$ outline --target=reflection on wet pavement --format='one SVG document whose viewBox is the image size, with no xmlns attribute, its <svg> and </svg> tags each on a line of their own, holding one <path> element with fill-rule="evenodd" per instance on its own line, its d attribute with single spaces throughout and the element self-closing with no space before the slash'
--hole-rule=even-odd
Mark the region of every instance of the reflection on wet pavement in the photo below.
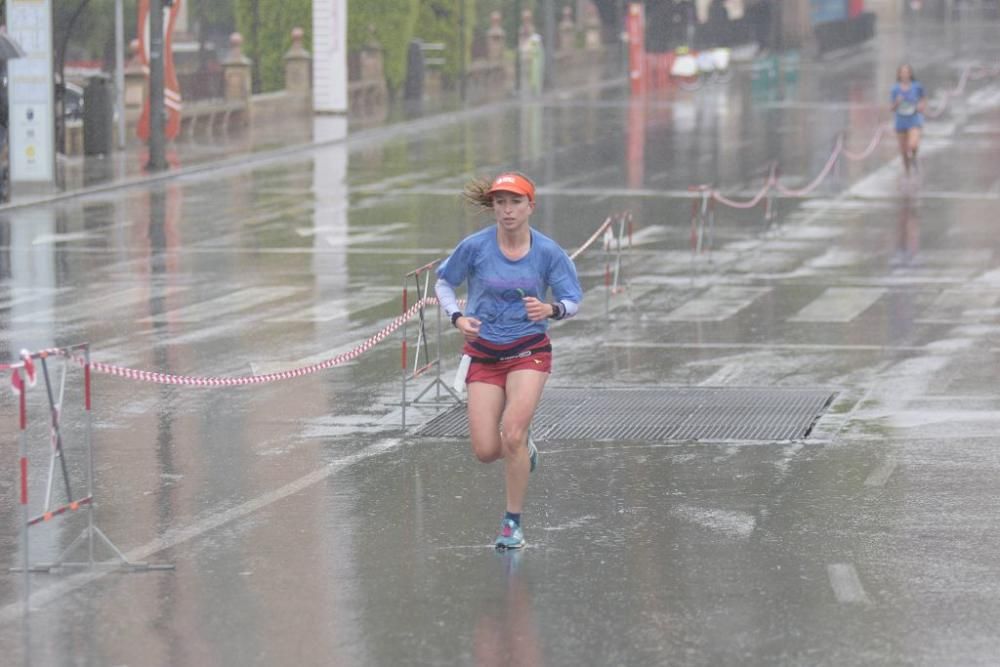
<svg viewBox="0 0 1000 667">
<path fill-rule="evenodd" d="M 730 197 L 750 198 L 777 159 L 788 188 L 803 188 L 823 167 L 842 129 L 857 152 L 877 128 L 898 59 L 909 53 L 929 89 L 951 86 L 965 64 L 998 62 L 991 25 L 950 26 L 946 32 L 924 23 L 886 32 L 870 50 L 819 63 L 803 59 L 797 78 L 771 90 L 745 76 L 698 92 L 660 91 L 639 104 L 613 85 L 399 126 L 262 162 L 194 172 L 175 179 L 0 212 L 0 345 L 9 360 L 22 350 L 90 341 L 97 362 L 190 376 L 250 376 L 309 365 L 351 349 L 399 315 L 404 274 L 447 253 L 460 237 L 489 222 L 466 211 L 457 195 L 467 177 L 514 166 L 538 178 L 537 226 L 574 249 L 611 213 L 631 209 L 637 225 L 624 270 L 628 290 L 610 297 L 603 286 L 610 260 L 600 245 L 577 261 L 587 295 L 581 317 L 555 327 L 555 383 L 573 387 L 650 386 L 829 388 L 838 397 L 803 441 L 746 442 L 546 441 L 525 514 L 527 550 L 499 555 L 490 546 L 503 503 L 500 470 L 476 463 L 464 442 L 399 433 L 400 341 L 398 334 L 343 366 L 274 384 L 225 388 L 154 384 L 105 375 L 94 377 L 95 520 L 130 559 L 173 563 L 175 572 L 32 575 L 31 614 L 22 616 L 20 574 L 0 576 L 0 643 L 6 664 L 856 664 L 861 663 L 990 664 L 997 654 L 997 453 L 1000 268 L 994 218 L 1000 191 L 995 165 L 1000 136 L 1000 78 L 978 81 L 943 119 L 928 124 L 919 183 L 903 182 L 892 136 L 865 161 L 845 162 L 808 197 L 778 197 L 770 224 L 761 210 L 718 209 L 711 231 L 693 253 L 689 186 L 708 182 Z M 0 534 L 0 552 L 10 567 L 20 563 L 19 492 L 14 461 L 16 400 L 2 391 L 11 461 L 0 478 L 0 505 L 10 519 Z M 47 406 L 35 388 L 29 395 L 30 496 L 42 498 L 49 472 Z M 80 513 L 32 529 L 32 558 L 53 559 L 88 518 Z M 80 384 L 66 386 L 66 465 L 74 480 L 84 471 Z M 447 327 L 440 338 L 446 380 L 454 372 L 459 337 Z M 313 134 L 334 137 L 346 129 L 321 118 Z M 419 422 L 437 413 L 426 407 L 413 410 Z"/>
</svg>

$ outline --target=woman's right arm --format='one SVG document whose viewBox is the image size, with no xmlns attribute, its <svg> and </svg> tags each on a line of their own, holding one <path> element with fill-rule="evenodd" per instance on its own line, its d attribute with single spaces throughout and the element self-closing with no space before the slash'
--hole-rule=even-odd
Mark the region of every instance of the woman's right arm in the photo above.
<svg viewBox="0 0 1000 667">
<path fill-rule="evenodd" d="M 442 277 L 436 281 L 434 289 L 440 305 L 451 318 L 455 313 L 460 311 L 455 291 L 455 287 Z"/>
</svg>

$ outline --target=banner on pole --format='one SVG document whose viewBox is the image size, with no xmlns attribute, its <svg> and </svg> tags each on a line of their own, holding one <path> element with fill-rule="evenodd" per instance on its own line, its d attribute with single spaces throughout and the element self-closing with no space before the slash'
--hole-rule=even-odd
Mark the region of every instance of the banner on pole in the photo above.
<svg viewBox="0 0 1000 667">
<path fill-rule="evenodd" d="M 626 18 L 626 31 L 628 38 L 629 75 L 631 90 L 632 94 L 638 94 L 645 91 L 645 41 L 644 8 L 642 4 L 632 1 L 628 6 Z"/>
<path fill-rule="evenodd" d="M 171 6 L 161 8 L 165 14 L 163 23 L 164 29 L 164 51 L 163 56 L 166 117 L 165 136 L 168 140 L 174 139 L 179 134 L 181 122 L 182 98 L 174 64 L 172 42 L 172 36 L 177 18 L 180 12 L 182 0 L 174 0 Z M 150 0 L 139 0 L 138 15 L 138 38 L 140 46 L 138 53 L 148 80 L 150 55 L 149 51 L 150 37 L 150 23 L 149 18 Z M 141 139 L 148 142 L 150 130 L 150 102 L 147 85 L 147 94 L 145 98 L 142 112 L 137 125 L 136 132 Z M 159 5 L 162 0 L 152 0 Z"/>
</svg>

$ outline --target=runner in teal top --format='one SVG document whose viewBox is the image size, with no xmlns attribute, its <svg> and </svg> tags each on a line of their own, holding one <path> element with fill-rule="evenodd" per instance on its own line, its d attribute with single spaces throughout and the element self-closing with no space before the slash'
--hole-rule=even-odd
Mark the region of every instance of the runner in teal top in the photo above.
<svg viewBox="0 0 1000 667">
<path fill-rule="evenodd" d="M 891 93 L 892 110 L 895 114 L 895 128 L 906 175 L 910 175 L 911 169 L 917 169 L 917 156 L 923 123 L 923 113 L 926 103 L 925 91 L 922 85 L 914 76 L 910 65 L 906 64 L 899 67 L 897 74 L 897 81 L 892 88 Z"/>
</svg>

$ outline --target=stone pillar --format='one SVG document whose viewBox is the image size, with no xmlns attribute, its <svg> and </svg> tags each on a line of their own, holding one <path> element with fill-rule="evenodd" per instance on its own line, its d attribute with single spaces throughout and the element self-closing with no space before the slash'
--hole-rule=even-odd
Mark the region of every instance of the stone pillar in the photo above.
<svg viewBox="0 0 1000 667">
<path fill-rule="evenodd" d="M 381 45 L 375 37 L 375 27 L 369 24 L 369 37 L 362 49 L 360 56 L 360 73 L 362 81 L 380 81 L 384 79 L 383 52 Z"/>
<path fill-rule="evenodd" d="M 302 28 L 296 27 L 291 31 L 292 46 L 284 56 L 284 76 L 285 90 L 290 93 L 308 95 L 311 91 L 311 54 L 303 48 L 303 43 L 304 32 Z"/>
<path fill-rule="evenodd" d="M 585 45 L 585 49 L 590 50 L 599 50 L 603 48 L 602 39 L 602 30 L 600 18 L 594 5 L 588 4 L 584 23 Z"/>
<path fill-rule="evenodd" d="M 519 84 L 522 95 L 540 95 L 543 89 L 544 58 L 545 54 L 541 37 L 535 29 L 533 21 L 533 12 L 529 9 L 525 9 L 522 13 L 522 22 L 519 33 L 519 44 L 521 80 Z"/>
<path fill-rule="evenodd" d="M 148 79 L 146 71 L 139 57 L 139 39 L 133 39 L 130 43 L 130 57 L 125 69 L 125 108 L 141 108 L 147 95 L 148 89 Z"/>
<path fill-rule="evenodd" d="M 490 27 L 487 32 L 487 59 L 493 62 L 502 60 L 506 45 L 506 39 L 505 32 L 502 26 L 502 14 L 498 11 L 493 11 L 490 16 Z"/>
<path fill-rule="evenodd" d="M 529 9 L 524 9 L 522 12 L 520 30 L 519 28 L 518 42 L 520 46 L 532 38 L 537 33 L 533 21 L 533 12 Z"/>
<path fill-rule="evenodd" d="M 573 19 L 571 7 L 567 5 L 562 8 L 562 16 L 558 26 L 559 41 L 558 46 L 559 51 L 564 52 L 568 52 L 574 50 L 576 46 L 576 27 Z"/>
<path fill-rule="evenodd" d="M 253 62 L 242 53 L 242 47 L 243 37 L 238 33 L 233 33 L 230 37 L 230 49 L 222 64 L 224 76 L 224 98 L 227 100 L 244 101 L 248 102 L 251 95 L 251 70 Z"/>
</svg>

